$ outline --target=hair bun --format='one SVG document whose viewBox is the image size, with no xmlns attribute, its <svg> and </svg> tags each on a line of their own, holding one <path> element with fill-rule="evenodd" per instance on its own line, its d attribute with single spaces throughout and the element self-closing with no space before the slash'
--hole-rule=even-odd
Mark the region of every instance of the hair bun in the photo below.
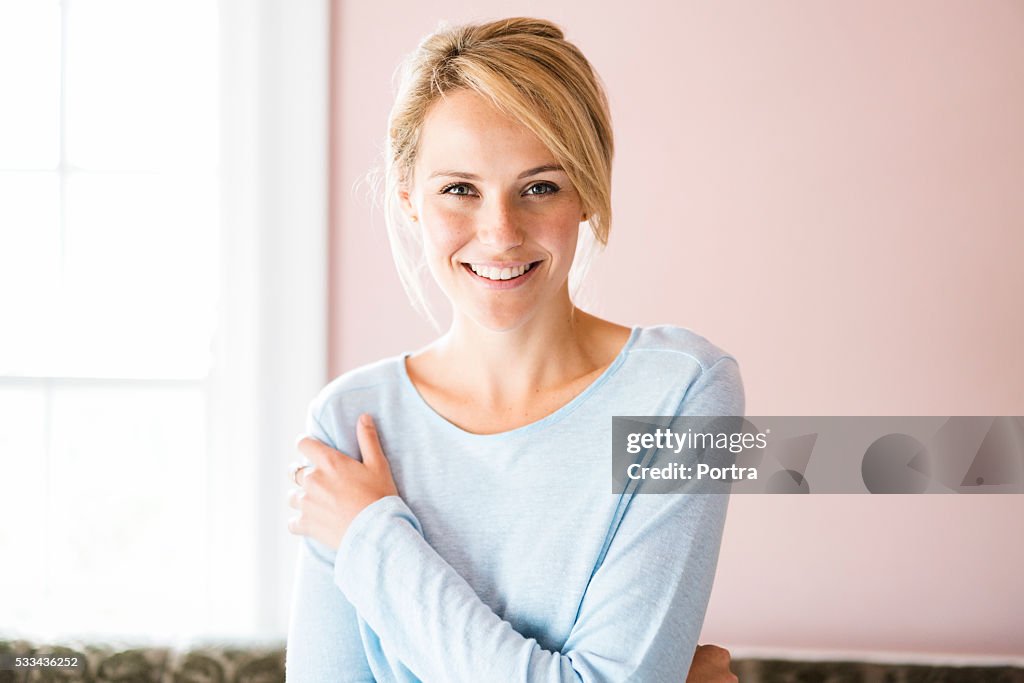
<svg viewBox="0 0 1024 683">
<path fill-rule="evenodd" d="M 564 34 L 561 28 L 548 20 L 530 17 L 512 17 L 506 19 L 494 20 L 479 24 L 469 24 L 455 25 L 446 20 L 441 20 L 438 25 L 438 30 L 422 39 L 417 51 L 427 59 L 440 55 L 442 64 L 458 57 L 466 50 L 493 40 L 500 41 L 517 36 L 529 36 L 555 40 L 564 40 Z"/>
<path fill-rule="evenodd" d="M 519 34 L 526 34 L 560 40 L 564 39 L 564 34 L 560 27 L 547 20 L 529 17 L 514 17 L 490 23 L 495 37 Z"/>
</svg>

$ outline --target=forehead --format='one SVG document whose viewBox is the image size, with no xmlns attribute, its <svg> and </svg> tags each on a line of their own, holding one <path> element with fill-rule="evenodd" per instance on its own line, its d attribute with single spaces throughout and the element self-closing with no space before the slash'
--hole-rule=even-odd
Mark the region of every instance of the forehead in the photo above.
<svg viewBox="0 0 1024 683">
<path fill-rule="evenodd" d="M 443 168 L 481 174 L 492 173 L 518 173 L 524 169 L 555 161 L 554 157 L 536 135 L 522 124 L 500 111 L 483 97 L 472 91 L 462 89 L 447 94 L 432 105 L 424 120 L 417 151 L 417 178 Z"/>
</svg>

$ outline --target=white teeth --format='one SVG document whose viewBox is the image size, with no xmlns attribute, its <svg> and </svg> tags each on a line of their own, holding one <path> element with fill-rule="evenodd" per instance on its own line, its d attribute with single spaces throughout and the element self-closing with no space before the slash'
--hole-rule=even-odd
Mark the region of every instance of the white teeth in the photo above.
<svg viewBox="0 0 1024 683">
<path fill-rule="evenodd" d="M 504 280 L 513 279 L 520 276 L 530 269 L 530 264 L 515 267 L 497 268 L 473 264 L 469 264 L 470 268 L 477 274 L 488 279 L 495 280 Z"/>
</svg>

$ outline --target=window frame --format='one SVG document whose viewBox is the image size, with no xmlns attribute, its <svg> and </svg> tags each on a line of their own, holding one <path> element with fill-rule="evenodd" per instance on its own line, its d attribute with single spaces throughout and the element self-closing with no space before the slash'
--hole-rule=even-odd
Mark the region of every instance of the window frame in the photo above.
<svg viewBox="0 0 1024 683">
<path fill-rule="evenodd" d="M 206 489 L 207 535 L 205 595 L 206 614 L 196 614 L 188 636 L 283 641 L 287 634 L 292 584 L 300 540 L 287 531 L 288 463 L 294 459 L 294 438 L 304 430 L 307 405 L 327 380 L 328 294 L 328 208 L 329 0 L 218 0 L 218 36 L 219 102 L 219 136 L 220 284 L 217 329 L 210 344 L 214 362 L 207 378 L 173 381 L 206 388 L 206 473 Z M 71 169 L 66 165 L 64 81 L 66 72 L 67 8 L 76 0 L 59 0 L 62 26 L 61 45 L 60 160 L 57 168 L 63 249 L 65 186 Z M 6 376 L 0 382 L 10 385 L 43 386 L 48 406 L 53 388 L 67 384 L 129 382 L 142 386 L 168 383 L 166 379 L 139 379 Z M 48 421 L 43 438 L 51 441 Z M 186 587 L 166 586 L 170 592 Z"/>
<path fill-rule="evenodd" d="M 284 640 L 286 633 L 299 539 L 288 532 L 287 466 L 295 458 L 294 440 L 304 429 L 307 406 L 327 380 L 328 296 L 328 198 L 329 0 L 309 0 L 299 3 L 282 0 L 220 0 L 221 74 L 222 282 L 223 314 L 214 345 L 216 362 L 211 378 L 210 426 L 211 452 L 220 456 L 211 466 L 209 496 L 211 523 L 209 622 L 215 633 Z M 254 521 L 240 534 L 233 526 L 238 519 Z M 251 633 L 238 634 L 239 623 L 252 623 Z"/>
</svg>

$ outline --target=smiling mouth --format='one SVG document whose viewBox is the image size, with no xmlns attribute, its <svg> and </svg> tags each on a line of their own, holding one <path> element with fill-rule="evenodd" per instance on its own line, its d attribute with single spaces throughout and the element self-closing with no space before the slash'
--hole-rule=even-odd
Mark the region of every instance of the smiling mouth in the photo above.
<svg viewBox="0 0 1024 683">
<path fill-rule="evenodd" d="M 495 282 L 505 281 L 518 279 L 531 271 L 543 261 L 539 261 L 531 262 L 522 267 L 501 269 L 494 267 L 481 266 L 475 267 L 468 263 L 462 263 L 462 267 L 467 270 L 470 274 Z"/>
</svg>

